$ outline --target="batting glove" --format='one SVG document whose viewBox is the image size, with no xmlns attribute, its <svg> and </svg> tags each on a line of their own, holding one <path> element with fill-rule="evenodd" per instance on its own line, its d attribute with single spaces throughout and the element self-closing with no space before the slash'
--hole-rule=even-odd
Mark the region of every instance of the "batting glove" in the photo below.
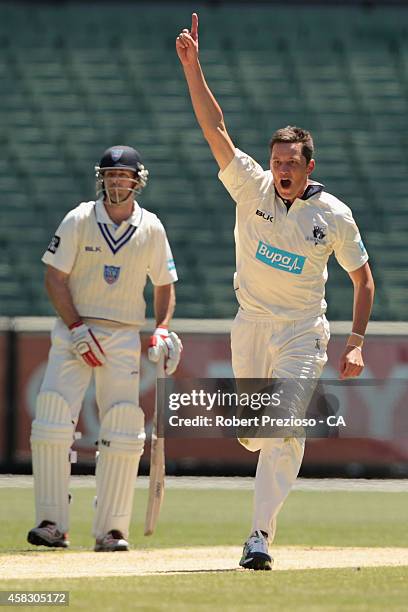
<svg viewBox="0 0 408 612">
<path fill-rule="evenodd" d="M 174 373 L 178 366 L 183 348 L 182 344 L 178 336 L 173 332 L 169 332 L 167 328 L 163 327 L 158 327 L 150 339 L 148 349 L 148 359 L 154 363 L 158 362 L 161 354 L 164 354 L 165 360 L 165 370 L 166 374 L 170 375 Z"/>
<path fill-rule="evenodd" d="M 82 321 L 78 321 L 69 327 L 71 334 L 73 350 L 77 357 L 91 367 L 95 367 L 102 366 L 106 360 L 104 352 L 101 346 L 92 331 Z"/>
</svg>

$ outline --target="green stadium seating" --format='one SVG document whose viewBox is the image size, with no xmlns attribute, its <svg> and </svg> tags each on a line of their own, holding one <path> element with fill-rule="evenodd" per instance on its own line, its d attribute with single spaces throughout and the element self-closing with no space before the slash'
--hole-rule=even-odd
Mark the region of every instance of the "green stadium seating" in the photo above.
<svg viewBox="0 0 408 612">
<path fill-rule="evenodd" d="M 139 201 L 159 215 L 165 223 L 178 265 L 177 315 L 181 317 L 232 317 L 237 307 L 231 281 L 234 269 L 233 230 L 235 215 L 234 204 L 217 179 L 217 167 L 197 125 L 173 43 L 179 29 L 189 25 L 190 14 L 184 5 L 144 4 L 142 9 L 119 1 L 113 5 L 69 3 L 48 4 L 0 3 L 0 77 L 2 89 L 0 124 L 5 153 L 0 162 L 0 192 L 4 199 L 0 238 L 5 255 L 0 268 L 0 315 L 53 314 L 43 288 L 43 269 L 40 258 L 59 222 L 71 207 L 94 196 L 93 168 L 106 147 L 115 143 L 130 143 L 140 150 L 151 175 L 149 184 Z M 406 241 L 408 222 L 406 145 L 408 134 L 408 51 L 404 10 L 381 8 L 370 10 L 359 7 L 296 7 L 296 21 L 293 7 L 219 4 L 200 8 L 201 59 L 209 82 L 221 104 L 233 141 L 267 168 L 269 138 L 277 128 L 289 124 L 300 124 L 312 130 L 316 146 L 316 178 L 353 209 L 369 251 L 378 289 L 373 317 L 379 320 L 406 319 L 407 266 Z M 349 278 L 334 261 L 329 264 L 328 298 L 330 319 L 351 318 L 352 288 Z"/>
</svg>

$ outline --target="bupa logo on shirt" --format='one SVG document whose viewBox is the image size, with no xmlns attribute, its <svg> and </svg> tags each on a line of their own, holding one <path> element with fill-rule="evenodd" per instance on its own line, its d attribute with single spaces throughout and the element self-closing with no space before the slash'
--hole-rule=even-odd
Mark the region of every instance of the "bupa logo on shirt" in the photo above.
<svg viewBox="0 0 408 612">
<path fill-rule="evenodd" d="M 104 279 L 109 285 L 113 284 L 118 280 L 120 273 L 120 267 L 104 265 Z"/>
<path fill-rule="evenodd" d="M 306 257 L 293 253 L 288 252 L 277 248 L 260 241 L 259 242 L 256 254 L 256 258 L 266 264 L 274 268 L 294 274 L 301 274 L 306 260 Z"/>
</svg>

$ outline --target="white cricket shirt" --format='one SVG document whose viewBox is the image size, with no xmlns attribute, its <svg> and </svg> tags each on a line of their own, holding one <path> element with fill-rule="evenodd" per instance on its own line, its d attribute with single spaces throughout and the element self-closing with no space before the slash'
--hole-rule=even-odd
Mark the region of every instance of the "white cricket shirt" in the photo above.
<svg viewBox="0 0 408 612">
<path fill-rule="evenodd" d="M 69 274 L 69 287 L 76 307 L 81 317 L 101 318 L 139 326 L 144 323 L 146 305 L 143 292 L 148 275 L 154 285 L 164 285 L 177 281 L 177 275 L 173 258 L 164 227 L 156 215 L 141 208 L 135 201 L 133 214 L 117 228 L 107 213 L 102 200 L 82 203 L 65 216 L 42 259 L 43 262 Z"/>
<path fill-rule="evenodd" d="M 239 304 L 245 311 L 255 314 L 271 316 L 278 319 L 295 320 L 322 315 L 328 307 L 324 298 L 328 259 L 333 251 L 337 260 L 347 272 L 355 271 L 369 259 L 349 207 L 332 195 L 324 191 L 322 185 L 311 180 L 302 199 L 297 198 L 288 209 L 274 188 L 271 170 L 264 171 L 259 164 L 237 148 L 231 163 L 218 176 L 237 204 L 234 235 L 236 244 L 236 271 L 234 286 Z"/>
</svg>

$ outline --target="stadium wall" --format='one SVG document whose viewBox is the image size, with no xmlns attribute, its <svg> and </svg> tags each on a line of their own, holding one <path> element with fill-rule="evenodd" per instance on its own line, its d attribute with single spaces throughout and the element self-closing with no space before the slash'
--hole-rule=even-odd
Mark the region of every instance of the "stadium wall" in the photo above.
<svg viewBox="0 0 408 612">
<path fill-rule="evenodd" d="M 350 430 L 345 438 L 311 439 L 307 441 L 305 457 L 302 469 L 302 475 L 382 476 L 408 476 L 408 413 L 406 409 L 408 396 L 408 323 L 381 323 L 371 322 L 369 327 L 365 350 L 365 379 L 378 379 L 376 387 L 344 387 L 342 413 L 359 415 L 359 425 L 367 432 L 364 438 L 356 438 Z M 54 318 L 21 318 L 0 318 L 0 420 L 2 436 L 0 440 L 0 470 L 4 472 L 29 472 L 31 468 L 29 443 L 30 427 L 34 413 L 35 401 L 44 372 L 49 348 L 49 332 L 53 324 Z M 184 345 L 183 359 L 176 374 L 177 378 L 232 378 L 229 336 L 230 321 L 221 320 L 175 320 L 174 329 L 182 336 Z M 167 472 L 173 474 L 253 474 L 257 455 L 245 451 L 235 439 L 169 439 L 166 443 Z M 82 473 L 92 471 L 94 466 L 95 445 L 98 435 L 98 421 L 94 390 L 91 385 L 86 395 L 78 428 L 83 437 L 75 444 L 80 459 L 73 472 Z M 155 371 L 145 356 L 148 337 L 154 322 L 149 320 L 142 335 L 143 353 L 141 367 L 141 404 L 146 414 L 146 428 L 149 437 L 154 398 Z M 337 379 L 337 363 L 351 322 L 334 322 L 332 326 L 332 336 L 328 352 L 329 360 L 324 373 L 325 378 Z M 149 446 L 147 443 L 141 466 L 142 473 L 148 469 Z"/>
</svg>

